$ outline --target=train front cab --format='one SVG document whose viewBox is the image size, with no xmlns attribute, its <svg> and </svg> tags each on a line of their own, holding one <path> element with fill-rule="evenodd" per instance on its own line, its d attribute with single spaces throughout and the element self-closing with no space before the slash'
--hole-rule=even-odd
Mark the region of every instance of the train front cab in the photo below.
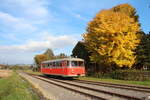
<svg viewBox="0 0 150 100">
<path fill-rule="evenodd" d="M 85 72 L 84 61 L 80 61 L 72 60 L 71 61 L 67 61 L 67 66 L 68 64 L 67 68 L 68 66 L 67 71 L 67 76 L 74 77 L 85 76 Z"/>
</svg>

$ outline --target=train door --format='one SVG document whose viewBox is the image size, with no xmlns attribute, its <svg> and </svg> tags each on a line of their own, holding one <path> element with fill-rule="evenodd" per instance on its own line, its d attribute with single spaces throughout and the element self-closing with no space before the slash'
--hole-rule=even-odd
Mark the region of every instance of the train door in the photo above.
<svg viewBox="0 0 150 100">
<path fill-rule="evenodd" d="M 53 73 L 52 72 L 53 63 L 51 61 L 49 64 L 49 73 Z"/>
<path fill-rule="evenodd" d="M 65 75 L 66 75 L 66 69 L 67 61 L 63 61 L 62 64 L 62 74 Z"/>
</svg>

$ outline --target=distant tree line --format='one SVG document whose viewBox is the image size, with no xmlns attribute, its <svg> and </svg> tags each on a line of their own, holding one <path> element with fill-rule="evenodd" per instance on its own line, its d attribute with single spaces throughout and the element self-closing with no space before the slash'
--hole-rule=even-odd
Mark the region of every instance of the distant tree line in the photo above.
<svg viewBox="0 0 150 100">
<path fill-rule="evenodd" d="M 5 69 L 18 70 L 27 70 L 32 68 L 32 66 L 28 65 L 21 65 L 17 64 L 13 65 L 6 65 L 2 64 L 4 65 L 0 64 L 0 69 Z"/>
</svg>

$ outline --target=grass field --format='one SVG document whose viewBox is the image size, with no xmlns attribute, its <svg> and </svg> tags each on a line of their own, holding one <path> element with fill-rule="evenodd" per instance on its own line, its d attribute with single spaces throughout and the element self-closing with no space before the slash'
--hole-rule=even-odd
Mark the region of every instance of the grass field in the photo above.
<svg viewBox="0 0 150 100">
<path fill-rule="evenodd" d="M 21 78 L 17 73 L 13 72 L 12 75 L 6 78 L 0 78 L 0 100 L 40 100 L 40 99 L 37 94 L 33 92 L 33 89 L 32 89 L 30 84 L 26 81 Z"/>
<path fill-rule="evenodd" d="M 130 81 L 122 80 L 110 79 L 100 78 L 86 77 L 81 77 L 78 79 L 85 80 L 97 81 L 106 82 L 117 83 L 124 84 L 128 84 L 139 85 L 150 86 L 150 80 L 144 81 Z"/>
</svg>

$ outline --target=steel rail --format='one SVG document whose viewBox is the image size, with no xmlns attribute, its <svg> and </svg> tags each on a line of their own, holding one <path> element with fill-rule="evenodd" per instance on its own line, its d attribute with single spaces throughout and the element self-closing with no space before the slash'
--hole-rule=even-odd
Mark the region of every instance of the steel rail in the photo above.
<svg viewBox="0 0 150 100">
<path fill-rule="evenodd" d="M 133 85 L 121 84 L 114 83 L 104 82 L 99 82 L 86 80 L 80 80 L 78 81 L 83 81 L 96 83 L 108 84 L 121 86 L 131 87 L 136 88 L 146 89 L 150 89 L 150 87 L 142 86 Z"/>
<path fill-rule="evenodd" d="M 114 96 L 125 98 L 131 100 L 142 100 L 142 98 L 139 98 L 132 96 L 125 95 L 117 93 L 106 91 L 98 89 L 96 89 L 84 86 L 78 85 L 71 83 L 66 82 L 56 79 L 49 78 L 47 79 L 52 80 L 66 84 L 70 84 L 69 85 L 81 88 L 94 91 L 107 94 Z M 44 78 L 45 78 L 45 77 L 44 76 Z"/>
<path fill-rule="evenodd" d="M 52 82 L 44 79 L 41 79 L 44 77 L 40 78 L 40 76 L 37 76 L 36 74 L 36 76 L 32 74 L 27 74 L 30 75 L 36 78 L 51 84 L 58 86 L 71 91 L 79 93 L 88 97 L 89 97 L 99 100 L 108 100 L 105 98 L 94 95 L 84 92 L 74 89 L 61 85 L 57 83 Z M 46 79 L 47 79 L 47 78 L 46 77 Z"/>
<path fill-rule="evenodd" d="M 87 84 L 98 85 L 98 86 L 111 87 L 116 88 L 125 89 L 129 90 L 142 92 L 146 92 L 150 93 L 150 88 L 148 87 L 146 88 L 145 86 L 144 88 L 142 87 L 143 88 L 139 87 L 135 86 L 136 87 L 128 85 L 115 84 L 109 83 L 111 84 L 107 83 L 108 84 L 101 82 L 88 81 L 82 80 L 72 80 L 75 82 Z"/>
<path fill-rule="evenodd" d="M 46 79 L 55 81 L 63 83 L 69 85 L 81 88 L 90 90 L 103 93 L 108 94 L 114 96 L 116 96 L 124 98 L 131 100 L 143 100 L 143 98 L 140 98 L 132 96 L 125 95 L 117 93 L 107 91 L 96 89 L 91 88 L 84 86 L 78 85 L 71 83 L 65 82 L 60 80 L 47 77 L 46 77 L 42 75 L 38 76 L 40 75 L 30 74 L 32 73 L 25 73 L 31 75 L 35 77 L 36 76 L 40 79 L 47 82 L 58 86 L 72 91 L 80 93 L 84 95 L 86 95 L 90 97 L 103 100 L 108 100 L 106 99 L 101 97 L 90 95 L 92 94 L 84 93 L 80 92 L 82 91 L 72 89 L 56 83 L 50 82 L 46 80 L 40 78 L 39 77 L 45 78 Z M 100 83 L 98 82 L 91 81 L 87 81 L 85 82 L 91 82 L 92 83 L 93 82 L 93 85 Z M 118 85 L 120 86 L 128 86 L 128 87 L 131 85 L 124 85 L 120 84 Z M 80 82 L 84 80 L 76 80 L 72 82 L 80 81 Z M 117 85 L 119 84 L 114 84 L 112 83 L 111 86 L 113 84 L 113 85 Z M 115 88 L 120 88 L 116 86 Z M 130 86 L 133 87 L 135 86 Z M 126 89 L 128 88 L 123 88 Z M 138 90 L 141 91 L 143 90 Z M 104 83 L 103 81 L 102 83 Z M 89 83 L 85 83 L 87 84 Z M 138 87 L 137 85 L 136 87 Z"/>
<path fill-rule="evenodd" d="M 139 98 L 131 96 L 121 94 L 107 91 L 96 89 L 83 86 L 74 84 L 73 83 L 69 83 L 67 82 L 61 81 L 57 79 L 48 78 L 44 76 L 39 76 L 37 77 L 40 79 L 42 78 L 39 78 L 40 77 L 46 78 L 46 79 L 55 81 L 63 83 L 69 85 L 81 88 L 90 90 L 102 93 L 108 94 L 114 96 L 125 98 L 131 100 L 144 100 L 141 98 Z M 52 84 L 65 88 L 69 90 L 71 90 L 75 92 L 80 92 L 78 93 L 82 92 L 78 90 L 73 90 L 64 86 L 60 85 L 61 84 L 51 83 Z M 93 98 L 98 98 L 103 100 L 107 100 L 104 98 L 95 97 Z M 89 95 L 91 97 L 93 96 L 86 93 L 85 95 Z M 31 74 L 29 75 L 35 76 L 35 74 Z M 43 80 L 46 81 L 43 79 L 41 80 Z M 48 80 L 47 82 L 49 82 Z"/>
</svg>

